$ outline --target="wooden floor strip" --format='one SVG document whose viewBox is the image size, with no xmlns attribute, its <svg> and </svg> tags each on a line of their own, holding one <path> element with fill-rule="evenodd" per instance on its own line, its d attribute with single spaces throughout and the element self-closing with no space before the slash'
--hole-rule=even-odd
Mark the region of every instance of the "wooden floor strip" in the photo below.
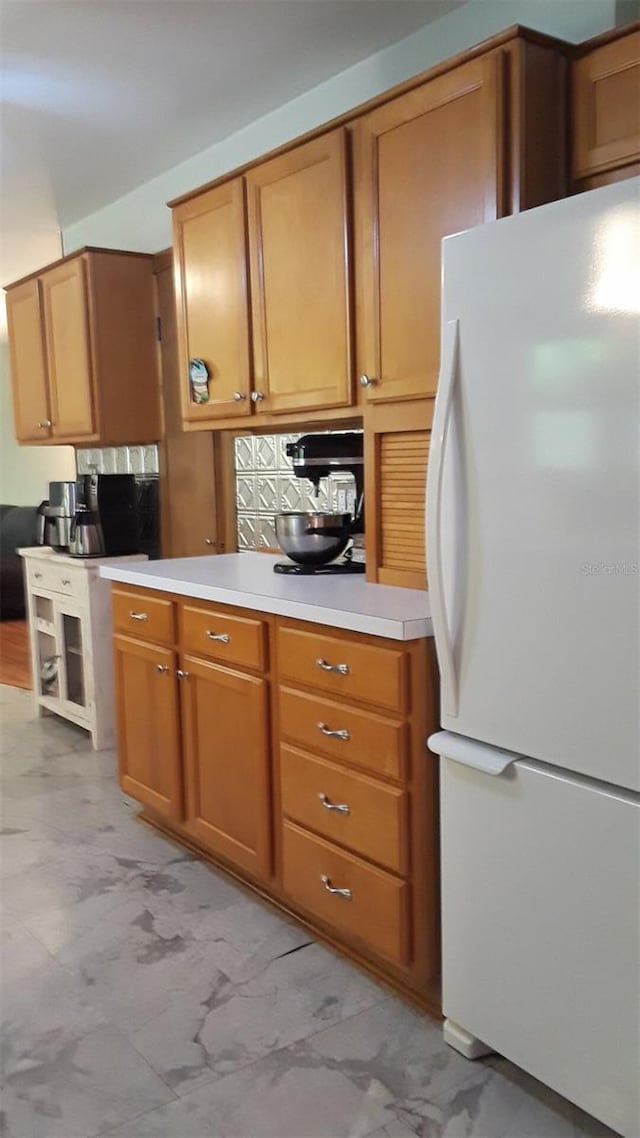
<svg viewBox="0 0 640 1138">
<path fill-rule="evenodd" d="M 0 683 L 31 690 L 32 684 L 28 637 L 28 626 L 25 620 L 5 621 L 0 623 Z"/>
</svg>

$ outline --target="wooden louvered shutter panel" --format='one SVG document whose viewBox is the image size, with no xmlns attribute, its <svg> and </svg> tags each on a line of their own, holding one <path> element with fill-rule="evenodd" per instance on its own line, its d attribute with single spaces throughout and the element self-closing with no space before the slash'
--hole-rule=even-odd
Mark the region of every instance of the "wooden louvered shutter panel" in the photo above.
<svg viewBox="0 0 640 1138">
<path fill-rule="evenodd" d="M 380 466 L 379 473 L 380 500 L 379 505 L 381 555 L 378 579 L 383 583 L 425 588 L 426 584 L 425 505 L 426 478 L 430 431 L 422 430 L 381 434 L 379 445 Z"/>
</svg>

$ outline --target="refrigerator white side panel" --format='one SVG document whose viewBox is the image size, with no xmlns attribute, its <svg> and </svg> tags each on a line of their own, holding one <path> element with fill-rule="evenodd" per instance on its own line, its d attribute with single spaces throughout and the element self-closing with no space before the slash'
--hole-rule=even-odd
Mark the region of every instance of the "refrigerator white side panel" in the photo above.
<svg viewBox="0 0 640 1138">
<path fill-rule="evenodd" d="M 429 574 L 437 556 L 442 567 L 443 605 L 453 664 L 452 701 L 443 693 L 442 724 L 448 730 L 628 788 L 640 789 L 640 221 L 640 179 L 630 179 L 446 239 L 443 245 L 443 327 L 458 320 L 458 358 L 443 453 L 440 533 L 435 533 L 430 469 L 427 543 Z M 443 644 L 443 628 L 435 627 L 438 651 Z"/>
<path fill-rule="evenodd" d="M 633 795 L 617 794 L 526 761 L 517 762 L 497 778 L 443 757 L 441 770 L 443 937 L 443 1007 L 445 1016 L 622 1134 L 635 1138 L 640 1134 L 640 799 Z"/>
</svg>

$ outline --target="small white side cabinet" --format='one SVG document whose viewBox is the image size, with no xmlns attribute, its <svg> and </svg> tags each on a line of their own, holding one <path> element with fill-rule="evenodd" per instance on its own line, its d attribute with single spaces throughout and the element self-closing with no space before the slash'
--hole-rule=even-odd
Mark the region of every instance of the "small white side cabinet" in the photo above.
<svg viewBox="0 0 640 1138">
<path fill-rule="evenodd" d="M 55 712 L 89 731 L 95 751 L 115 745 L 111 600 L 110 583 L 99 576 L 100 565 L 148 560 L 145 555 L 132 555 L 123 557 L 80 559 L 56 552 L 46 546 L 18 550 L 23 558 L 28 609 L 31 658 L 35 700 L 39 715 Z"/>
</svg>

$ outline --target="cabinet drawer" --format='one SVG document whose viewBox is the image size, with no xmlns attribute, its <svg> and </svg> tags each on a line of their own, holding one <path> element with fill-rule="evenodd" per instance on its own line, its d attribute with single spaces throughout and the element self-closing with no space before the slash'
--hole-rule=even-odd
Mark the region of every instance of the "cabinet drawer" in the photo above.
<svg viewBox="0 0 640 1138">
<path fill-rule="evenodd" d="M 402 712 L 407 710 L 408 696 L 408 657 L 406 652 L 373 644 L 367 644 L 280 626 L 278 633 L 279 670 L 282 677 L 351 699 L 361 700 L 385 709 Z"/>
<path fill-rule="evenodd" d="M 399 788 L 387 786 L 370 778 L 347 771 L 324 759 L 309 756 L 287 746 L 281 746 L 281 781 L 283 813 L 296 822 L 396 872 L 403 874 L 408 870 L 408 835 L 406 821 L 407 793 Z"/>
<path fill-rule="evenodd" d="M 408 728 L 406 724 L 394 722 L 372 713 L 357 710 L 347 705 L 292 689 L 282 687 L 279 695 L 280 729 L 282 737 L 313 752 L 319 751 L 339 761 L 344 761 L 364 769 L 398 779 L 404 778 Z M 327 732 L 341 732 L 332 735 Z"/>
<path fill-rule="evenodd" d="M 230 614 L 221 608 L 200 607 L 183 603 L 180 607 L 180 635 L 182 648 L 187 652 L 258 670 L 264 670 L 266 663 L 265 636 L 265 626 L 262 620 Z"/>
<path fill-rule="evenodd" d="M 85 575 L 84 570 L 73 569 L 66 565 L 53 565 L 43 562 L 35 561 L 28 566 L 29 590 L 37 592 L 39 588 L 69 596 L 79 597 L 85 593 Z"/>
<path fill-rule="evenodd" d="M 126 591 L 119 589 L 114 589 L 112 594 L 113 620 L 115 630 L 129 634 L 143 640 L 171 645 L 174 641 L 173 601 L 147 595 L 144 590 L 136 591 Z"/>
<path fill-rule="evenodd" d="M 283 826 L 283 886 L 290 898 L 310 913 L 364 945 L 367 949 L 400 965 L 407 964 L 409 952 L 408 887 L 406 883 L 286 821 Z M 349 890 L 348 896 L 332 893 L 331 889 Z"/>
</svg>

